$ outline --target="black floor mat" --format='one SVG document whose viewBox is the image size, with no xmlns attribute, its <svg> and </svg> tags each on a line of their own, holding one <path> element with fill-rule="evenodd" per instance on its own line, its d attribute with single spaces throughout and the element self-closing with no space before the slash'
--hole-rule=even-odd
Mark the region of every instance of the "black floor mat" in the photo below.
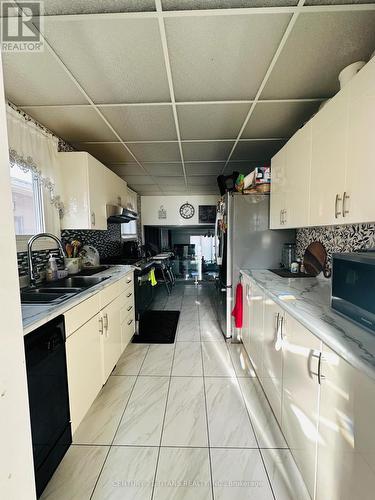
<svg viewBox="0 0 375 500">
<path fill-rule="evenodd" d="M 140 321 L 139 328 L 139 335 L 134 335 L 132 342 L 135 343 L 144 343 L 167 344 L 174 343 L 180 311 L 149 310 L 144 313 Z"/>
</svg>

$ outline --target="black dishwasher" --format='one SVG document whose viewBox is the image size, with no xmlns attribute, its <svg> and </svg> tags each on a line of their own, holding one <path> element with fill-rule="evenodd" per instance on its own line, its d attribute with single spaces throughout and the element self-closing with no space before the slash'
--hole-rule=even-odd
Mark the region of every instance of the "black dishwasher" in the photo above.
<svg viewBox="0 0 375 500">
<path fill-rule="evenodd" d="M 37 495 L 40 496 L 52 475 L 72 442 L 67 375 L 65 341 L 65 328 L 63 316 L 59 316 L 24 337 L 28 386 L 29 402 L 33 450 L 35 476 Z"/>
</svg>

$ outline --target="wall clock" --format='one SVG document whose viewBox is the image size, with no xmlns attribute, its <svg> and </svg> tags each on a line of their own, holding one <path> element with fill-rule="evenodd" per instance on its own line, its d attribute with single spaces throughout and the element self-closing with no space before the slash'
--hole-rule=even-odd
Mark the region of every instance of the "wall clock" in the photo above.
<svg viewBox="0 0 375 500">
<path fill-rule="evenodd" d="M 190 219 L 194 216 L 195 212 L 195 210 L 193 206 L 190 203 L 186 202 L 181 206 L 179 211 L 181 216 L 185 219 Z"/>
</svg>

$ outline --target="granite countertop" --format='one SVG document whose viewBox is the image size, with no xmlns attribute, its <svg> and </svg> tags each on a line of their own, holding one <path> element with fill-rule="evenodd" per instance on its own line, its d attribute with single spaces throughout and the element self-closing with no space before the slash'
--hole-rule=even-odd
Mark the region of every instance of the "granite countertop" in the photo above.
<svg viewBox="0 0 375 500">
<path fill-rule="evenodd" d="M 114 283 L 126 275 L 134 270 L 133 266 L 125 265 L 118 265 L 114 266 L 110 266 L 108 269 L 94 275 L 100 277 L 109 276 L 108 279 L 94 286 L 89 288 L 59 304 L 43 304 L 21 305 L 24 335 L 32 331 L 46 323 L 50 320 L 64 313 L 95 294 L 109 285 Z"/>
<path fill-rule="evenodd" d="M 336 313 L 330 308 L 331 281 L 323 277 L 313 278 L 282 278 L 267 270 L 242 270 L 241 272 L 249 277 L 270 297 L 292 316 L 302 324 L 329 347 L 350 364 L 375 379 L 375 335 L 360 327 Z"/>
</svg>

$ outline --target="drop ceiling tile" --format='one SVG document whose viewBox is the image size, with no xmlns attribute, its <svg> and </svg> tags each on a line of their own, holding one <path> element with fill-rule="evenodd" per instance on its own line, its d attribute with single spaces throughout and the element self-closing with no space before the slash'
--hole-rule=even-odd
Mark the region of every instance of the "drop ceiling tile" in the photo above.
<svg viewBox="0 0 375 500">
<path fill-rule="evenodd" d="M 76 147 L 77 150 L 86 151 L 88 152 L 105 164 L 116 162 L 124 162 L 128 161 L 134 164 L 134 159 L 128 151 L 124 147 L 121 143 L 111 143 L 91 144 L 81 143 L 75 144 L 71 144 Z"/>
<path fill-rule="evenodd" d="M 176 99 L 180 101 L 244 99 L 253 99 L 264 76 L 290 19 L 290 14 L 268 15 L 260 15 L 253 16 L 210 16 L 166 18 L 166 31 Z"/>
<path fill-rule="evenodd" d="M 215 194 L 219 195 L 219 190 L 218 186 L 214 187 L 208 186 L 193 186 L 189 188 L 189 194 Z"/>
<path fill-rule="evenodd" d="M 208 0 L 162 0 L 163 10 L 169 11 L 170 10 L 187 10 L 210 9 L 240 8 L 262 7 L 281 6 L 293 6 L 297 4 L 297 0 Z"/>
<path fill-rule="evenodd" d="M 167 186 L 161 185 L 161 188 L 163 192 L 168 193 L 168 195 L 176 195 L 183 194 L 187 193 L 187 188 L 182 186 Z"/>
<path fill-rule="evenodd" d="M 224 167 L 225 162 L 214 162 L 210 163 L 199 162 L 195 163 L 185 163 L 185 166 L 188 176 L 201 175 L 220 175 Z"/>
<path fill-rule="evenodd" d="M 285 143 L 285 141 L 245 141 L 238 143 L 232 156 L 232 160 L 257 160 L 261 162 L 270 160 L 275 154 Z"/>
<path fill-rule="evenodd" d="M 146 163 L 146 162 L 142 164 L 149 174 L 155 176 L 183 176 L 183 170 L 181 162 L 171 163 Z"/>
<path fill-rule="evenodd" d="M 229 103 L 227 104 L 208 104 L 182 105 L 177 107 L 181 137 L 182 140 L 222 139 L 236 139 L 245 118 L 250 107 L 250 104 Z"/>
<path fill-rule="evenodd" d="M 126 176 L 126 180 L 129 184 L 142 185 L 155 185 L 155 182 L 153 178 L 149 176 L 145 175 L 128 175 Z"/>
<path fill-rule="evenodd" d="M 141 195 L 143 194 L 150 195 L 156 195 L 161 194 L 161 191 L 159 187 L 155 185 L 149 185 L 141 184 L 139 185 L 135 184 L 131 184 L 131 186 L 129 182 L 129 187 Z"/>
<path fill-rule="evenodd" d="M 255 167 L 259 166 L 263 166 L 264 163 L 261 161 L 236 161 L 232 162 L 229 162 L 226 167 L 224 171 L 224 175 L 230 175 L 234 172 L 238 172 L 243 174 L 246 175 L 254 170 Z"/>
<path fill-rule="evenodd" d="M 122 164 L 124 165 L 108 165 L 108 167 L 118 175 L 121 177 L 123 177 L 127 175 L 144 175 L 144 172 L 141 167 L 137 164 L 130 165 L 126 165 Z"/>
<path fill-rule="evenodd" d="M 242 134 L 242 138 L 272 138 L 289 137 L 309 119 L 318 109 L 321 103 L 319 102 L 284 102 L 282 103 L 262 102 L 257 104 L 251 117 Z"/>
<path fill-rule="evenodd" d="M 216 187 L 217 185 L 217 176 L 193 176 L 188 178 L 188 185 L 191 186 L 209 186 Z"/>
<path fill-rule="evenodd" d="M 87 104 L 87 100 L 45 47 L 45 50 L 38 52 L 2 52 L 4 80 L 5 86 L 5 94 L 8 99 L 18 105 L 42 105 L 65 104 Z"/>
<path fill-rule="evenodd" d="M 170 143 L 166 142 L 164 143 L 151 143 L 133 144 L 129 145 L 129 146 L 139 161 L 158 162 L 171 162 L 180 161 L 181 159 L 179 148 L 177 143 Z"/>
<path fill-rule="evenodd" d="M 375 11 L 349 11 L 347 12 L 332 12 L 301 14 L 298 19 L 269 78 L 261 97 L 268 99 L 297 98 L 324 97 L 333 96 L 339 89 L 338 74 L 344 67 L 355 61 L 368 59 L 375 47 Z"/>
<path fill-rule="evenodd" d="M 185 186 L 185 178 L 180 176 L 159 176 L 161 177 L 156 177 L 157 181 L 163 190 L 165 186 L 174 186 L 176 187 Z"/>
<path fill-rule="evenodd" d="M 154 0 L 105 0 L 105 2 L 102 0 L 64 0 L 63 2 L 60 0 L 44 0 L 44 14 L 47 15 L 84 14 L 103 13 L 126 12 L 151 11 L 155 11 L 155 4 Z"/>
<path fill-rule="evenodd" d="M 25 111 L 42 124 L 48 128 L 60 137 L 69 142 L 98 141 L 118 141 L 117 138 L 99 115 L 93 108 L 87 107 L 28 107 Z"/>
<path fill-rule="evenodd" d="M 142 106 L 120 107 L 101 107 L 101 111 L 124 141 L 138 141 L 177 140 L 176 128 L 173 115 L 172 106 Z"/>
<path fill-rule="evenodd" d="M 81 19 L 75 18 L 70 21 L 53 18 L 45 18 L 45 30 L 47 38 L 55 50 L 89 95 L 97 103 L 112 103 L 166 101 L 170 98 L 158 24 L 157 19 L 139 18 L 126 19 L 111 16 L 98 18 L 94 16 Z"/>
<path fill-rule="evenodd" d="M 228 142 L 184 142 L 182 145 L 184 157 L 184 161 L 225 161 L 227 158 L 234 143 L 235 142 L 230 141 Z"/>
</svg>

